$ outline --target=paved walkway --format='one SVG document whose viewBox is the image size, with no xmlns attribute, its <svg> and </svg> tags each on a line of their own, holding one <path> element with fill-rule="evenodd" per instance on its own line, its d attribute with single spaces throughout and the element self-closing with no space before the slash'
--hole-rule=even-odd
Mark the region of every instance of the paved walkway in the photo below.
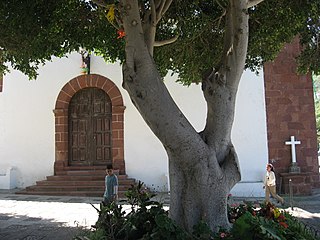
<svg viewBox="0 0 320 240">
<path fill-rule="evenodd" d="M 101 199 L 97 198 L 79 197 L 70 197 L 17 195 L 12 191 L 8 191 L 0 190 L 0 240 L 64 240 L 71 239 L 78 234 L 80 234 L 96 222 L 98 216 L 96 210 L 89 204 L 91 203 L 98 208 Z M 320 232 L 320 190 L 313 195 L 306 197 L 295 197 L 293 203 L 293 211 L 290 206 L 287 210 L 293 212 L 291 213 L 306 222 L 316 230 Z M 160 200 L 167 201 L 168 197 L 166 195 L 160 196 Z M 248 199 L 251 201 L 260 201 L 263 199 Z M 243 200 L 234 198 L 235 202 Z"/>
<path fill-rule="evenodd" d="M 3 240 L 50 240 L 58 240 L 71 239 L 76 235 L 82 232 L 84 228 L 88 228 L 96 222 L 97 218 L 97 211 L 89 204 L 92 203 L 98 208 L 100 199 L 96 198 L 70 197 L 42 196 L 20 195 L 16 195 L 13 193 L 0 192 L 0 239 Z"/>
</svg>

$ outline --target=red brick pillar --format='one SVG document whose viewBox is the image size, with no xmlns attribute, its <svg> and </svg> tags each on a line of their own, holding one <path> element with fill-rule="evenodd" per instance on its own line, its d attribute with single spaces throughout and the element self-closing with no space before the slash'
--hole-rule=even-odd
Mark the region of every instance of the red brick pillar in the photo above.
<svg viewBox="0 0 320 240">
<path fill-rule="evenodd" d="M 122 174 L 126 174 L 125 170 L 124 151 L 124 113 L 125 107 L 123 106 L 113 106 L 112 111 L 112 144 L 113 148 L 112 148 L 114 169 L 119 169 L 119 173 Z"/>
<path fill-rule="evenodd" d="M 297 68 L 296 59 L 301 49 L 298 38 L 295 38 L 292 43 L 286 44 L 275 60 L 264 65 L 265 92 L 266 102 L 267 120 L 269 161 L 274 164 L 277 174 L 283 177 L 282 185 L 288 185 L 288 179 L 298 179 L 296 184 L 304 179 L 299 188 L 294 189 L 295 193 L 300 194 L 309 194 L 311 191 L 311 182 L 315 185 L 319 182 L 319 172 L 317 154 L 316 128 L 312 79 L 310 74 L 306 75 L 301 75 L 297 74 Z M 290 136 L 295 136 L 296 140 L 302 141 L 300 145 L 296 145 L 296 151 L 297 163 L 301 170 L 301 174 L 305 176 L 307 172 L 309 177 L 300 178 L 289 174 L 289 168 L 291 164 L 291 145 L 285 145 L 285 142 L 290 140 Z M 287 186 L 281 186 L 283 190 Z"/>
<path fill-rule="evenodd" d="M 55 117 L 55 155 L 54 172 L 56 176 L 58 172 L 59 172 L 63 171 L 65 166 L 68 166 L 68 113 L 67 109 L 57 109 L 57 108 L 53 110 Z"/>
</svg>

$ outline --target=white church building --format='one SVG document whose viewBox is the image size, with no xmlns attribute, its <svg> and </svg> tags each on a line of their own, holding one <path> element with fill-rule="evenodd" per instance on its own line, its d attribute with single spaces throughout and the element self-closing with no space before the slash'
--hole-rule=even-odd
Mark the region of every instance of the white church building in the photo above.
<svg viewBox="0 0 320 240">
<path fill-rule="evenodd" d="M 127 93 L 122 87 L 122 72 L 120 64 L 106 64 L 101 57 L 91 56 L 89 75 L 81 75 L 82 56 L 77 52 L 61 59 L 55 58 L 40 68 L 37 80 L 29 80 L 27 76 L 13 69 L 3 77 L 0 90 L 0 189 L 23 188 L 37 184 L 46 185 L 45 180 L 54 175 L 64 181 L 71 181 L 74 169 L 88 175 L 88 169 L 101 175 L 109 159 L 120 175 L 144 182 L 146 186 L 159 191 L 168 191 L 170 187 L 168 181 L 168 158 L 162 145 L 146 124 L 132 103 Z M 263 196 L 262 182 L 266 164 L 270 160 L 269 153 L 273 146 L 268 146 L 268 139 L 272 140 L 267 131 L 267 118 L 264 73 L 257 75 L 249 71 L 245 71 L 240 82 L 236 104 L 235 120 L 232 132 L 232 139 L 239 157 L 242 179 L 231 191 L 234 196 Z M 197 131 L 203 130 L 206 118 L 206 104 L 199 84 L 186 87 L 176 83 L 176 76 L 167 76 L 164 81 L 177 104 Z M 89 126 L 83 120 L 86 116 L 80 116 L 78 111 L 86 111 L 88 101 L 92 101 L 95 117 L 109 109 L 108 118 L 96 118 Z M 285 141 L 292 133 L 288 129 L 287 138 L 278 144 L 290 154 L 290 147 L 285 145 Z M 94 100 L 87 100 L 90 89 L 96 91 Z M 103 192 L 103 176 L 99 176 L 99 184 Z M 93 177 L 87 177 L 85 182 L 96 181 Z M 96 145 L 92 151 L 92 143 Z M 95 134 L 99 130 L 102 134 Z M 79 185 L 76 181 L 73 185 Z"/>
<path fill-rule="evenodd" d="M 81 74 L 81 54 L 75 53 L 61 59 L 55 58 L 40 68 L 37 80 L 30 80 L 20 72 L 12 70 L 3 77 L 3 89 L 0 95 L 0 167 L 3 176 L 11 168 L 11 187 L 24 188 L 46 178 L 46 176 L 54 175 L 54 166 L 56 158 L 55 141 L 55 116 L 54 112 L 59 94 L 67 83 Z M 243 75 L 237 98 L 234 128 L 232 132 L 232 139 L 237 150 L 241 166 L 242 180 L 232 191 L 233 195 L 259 196 L 263 194 L 262 189 L 262 179 L 268 158 L 266 119 L 263 74 L 258 76 L 246 70 Z M 127 92 L 121 87 L 122 79 L 122 73 L 120 64 L 106 64 L 101 57 L 91 56 L 90 73 L 110 80 L 121 94 L 123 102 L 124 129 L 123 127 L 125 172 L 131 178 L 143 181 L 146 185 L 159 191 L 168 191 L 168 158 L 162 145 L 149 128 L 131 102 Z M 183 86 L 175 82 L 176 77 L 165 77 L 165 83 L 177 104 L 193 125 L 200 132 L 204 127 L 206 116 L 206 105 L 200 85 Z"/>
</svg>

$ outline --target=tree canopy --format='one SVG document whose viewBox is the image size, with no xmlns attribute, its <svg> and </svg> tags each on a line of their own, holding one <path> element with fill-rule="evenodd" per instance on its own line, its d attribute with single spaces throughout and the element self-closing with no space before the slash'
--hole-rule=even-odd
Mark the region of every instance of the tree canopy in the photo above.
<svg viewBox="0 0 320 240">
<path fill-rule="evenodd" d="M 1 64 L 0 71 L 4 72 L 8 63 L 31 78 L 35 78 L 38 65 L 55 56 L 60 57 L 72 51 L 77 51 L 82 48 L 103 56 L 108 62 L 124 61 L 124 39 L 118 39 L 117 31 L 107 18 L 107 10 L 99 8 L 96 4 L 90 1 L 79 0 L 75 1 L 61 0 L 52 1 L 38 0 L 32 1 L 8 0 L 0 2 L 0 46 Z M 179 73 L 179 80 L 185 84 L 201 81 L 201 75 L 205 69 L 219 67 L 223 46 L 223 35 L 225 27 L 225 9 L 228 1 L 223 0 L 209 1 L 203 0 L 191 1 L 173 1 L 166 14 L 162 17 L 157 29 L 156 40 L 160 41 L 178 37 L 173 43 L 156 48 L 154 56 L 157 65 L 163 76 L 169 69 Z M 299 0 L 267 0 L 249 9 L 250 18 L 249 25 L 249 44 L 246 62 L 246 68 L 256 71 L 266 62 L 273 59 L 286 42 L 290 42 L 293 37 L 299 35 L 304 49 L 299 59 L 299 69 L 303 72 L 312 71 L 316 73 L 320 73 L 320 55 L 319 38 L 320 24 L 319 15 L 320 3 L 316 0 L 303 1 Z M 151 1 L 142 0 L 139 2 L 147 8 Z M 118 1 L 107 0 L 107 4 L 114 4 Z"/>
</svg>

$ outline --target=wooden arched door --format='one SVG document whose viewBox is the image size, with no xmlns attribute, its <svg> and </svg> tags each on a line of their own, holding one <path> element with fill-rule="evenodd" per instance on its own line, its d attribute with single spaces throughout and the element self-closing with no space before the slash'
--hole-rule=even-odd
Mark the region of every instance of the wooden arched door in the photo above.
<svg viewBox="0 0 320 240">
<path fill-rule="evenodd" d="M 112 131 L 111 127 L 112 119 L 112 106 L 110 98 L 102 89 L 90 87 L 92 88 L 85 88 L 77 92 L 72 98 L 69 105 L 68 113 L 69 129 L 68 127 L 69 143 L 68 151 L 69 153 L 69 166 L 87 166 L 112 164 L 112 154 L 111 150 L 112 136 L 111 137 Z"/>
</svg>

